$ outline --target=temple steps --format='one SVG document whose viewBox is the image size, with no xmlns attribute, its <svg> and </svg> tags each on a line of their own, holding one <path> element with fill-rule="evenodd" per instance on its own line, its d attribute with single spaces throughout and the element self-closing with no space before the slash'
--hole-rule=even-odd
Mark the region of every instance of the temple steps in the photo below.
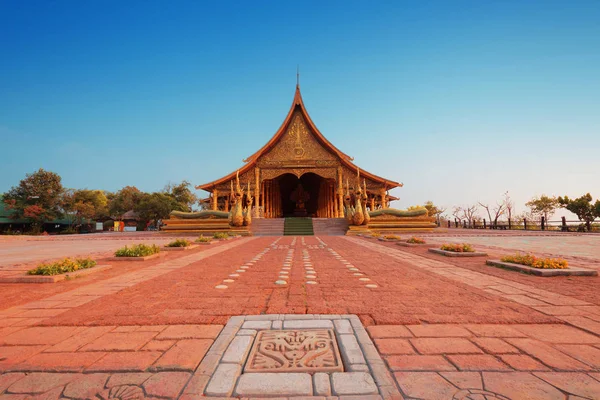
<svg viewBox="0 0 600 400">
<path fill-rule="evenodd" d="M 253 236 L 282 236 L 284 233 L 284 220 L 281 218 L 255 218 L 252 220 L 251 229 Z"/>
<path fill-rule="evenodd" d="M 313 227 L 313 223 L 311 218 L 300 218 L 297 217 L 293 218 L 285 218 L 283 235 L 306 236 L 310 236 L 314 235 Z"/>
<path fill-rule="evenodd" d="M 344 218 L 312 218 L 314 234 L 318 236 L 341 236 L 345 235 L 348 229 L 348 221 Z"/>
</svg>

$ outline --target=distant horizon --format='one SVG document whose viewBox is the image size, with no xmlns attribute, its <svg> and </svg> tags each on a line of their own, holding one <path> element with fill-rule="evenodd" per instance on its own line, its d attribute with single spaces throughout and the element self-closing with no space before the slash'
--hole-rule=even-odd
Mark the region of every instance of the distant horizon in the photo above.
<svg viewBox="0 0 600 400">
<path fill-rule="evenodd" d="M 298 63 L 304 103 L 317 127 L 336 147 L 355 158 L 355 163 L 370 172 L 405 184 L 390 193 L 401 199 L 392 206 L 404 208 L 430 200 L 444 207 L 482 202 L 494 204 L 508 190 L 519 212 L 526 211 L 525 202 L 538 195 L 578 197 L 588 192 L 600 199 L 599 181 L 600 85 L 600 3 L 586 0 L 569 5 L 559 1 L 481 3 L 476 1 L 366 4 L 360 2 L 332 3 L 308 2 L 301 8 L 286 4 L 260 5 L 181 2 L 175 6 L 157 2 L 108 2 L 97 4 L 67 1 L 54 4 L 1 3 L 0 8 L 0 34 L 9 39 L 0 43 L 4 61 L 0 68 L 0 140 L 4 148 L 0 192 L 5 192 L 40 167 L 60 174 L 66 187 L 115 191 L 128 185 L 150 192 L 160 190 L 170 182 L 189 181 L 193 186 L 212 181 L 241 167 L 242 161 L 266 143 L 281 125 L 293 98 Z"/>
</svg>

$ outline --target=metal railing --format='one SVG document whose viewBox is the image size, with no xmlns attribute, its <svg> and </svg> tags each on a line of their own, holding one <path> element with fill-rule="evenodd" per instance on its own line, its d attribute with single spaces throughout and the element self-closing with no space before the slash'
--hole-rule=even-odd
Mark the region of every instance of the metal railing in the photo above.
<svg viewBox="0 0 600 400">
<path fill-rule="evenodd" d="M 485 219 L 468 221 L 455 219 L 455 221 L 447 220 L 447 227 L 457 229 L 479 229 L 502 230 L 518 230 L 535 231 L 590 232 L 600 232 L 600 221 L 594 221 L 588 225 L 584 222 L 577 220 L 568 220 L 564 217 L 559 220 L 552 220 L 546 221 L 544 217 L 540 219 L 513 219 L 494 221 L 490 222 Z"/>
</svg>

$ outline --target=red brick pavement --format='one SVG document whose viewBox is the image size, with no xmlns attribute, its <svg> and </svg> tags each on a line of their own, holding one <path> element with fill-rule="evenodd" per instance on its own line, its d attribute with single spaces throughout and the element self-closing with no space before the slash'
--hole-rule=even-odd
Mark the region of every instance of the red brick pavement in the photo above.
<svg viewBox="0 0 600 400">
<path fill-rule="evenodd" d="M 291 238 L 284 238 L 277 243 L 283 247 L 270 251 L 258 262 L 239 276 L 223 290 L 215 287 L 273 242 L 274 238 L 259 238 L 245 245 L 244 251 L 230 250 L 122 291 L 44 321 L 44 325 L 136 325 L 192 323 L 196 324 L 215 323 L 224 324 L 231 315 L 273 313 L 358 314 L 366 324 L 449 323 L 519 323 L 558 322 L 554 317 L 535 312 L 530 308 L 413 267 L 379 252 L 366 251 L 343 238 L 327 237 L 324 241 L 333 248 L 372 281 L 364 282 L 325 249 L 317 248 L 317 239 L 306 238 L 312 263 L 318 276 L 318 285 L 307 285 L 301 251 L 296 251 L 288 285 L 280 287 L 274 284 L 283 264 Z M 369 283 L 379 285 L 376 289 L 366 288 Z"/>
</svg>

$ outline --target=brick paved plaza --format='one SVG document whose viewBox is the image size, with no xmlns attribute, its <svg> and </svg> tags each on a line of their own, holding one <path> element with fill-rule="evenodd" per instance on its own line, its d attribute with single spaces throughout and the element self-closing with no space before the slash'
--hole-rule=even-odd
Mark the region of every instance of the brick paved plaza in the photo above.
<svg viewBox="0 0 600 400">
<path fill-rule="evenodd" d="M 87 276 L 52 284 L 0 283 L 0 399 L 109 399 L 173 398 L 422 399 L 600 399 L 600 277 L 536 277 L 484 265 L 486 258 L 454 259 L 427 252 L 427 246 L 408 248 L 372 239 L 345 236 L 261 237 L 237 238 L 183 252 L 169 252 L 151 260 L 122 263 L 107 260 L 115 249 L 125 244 L 141 242 L 163 244 L 172 239 L 158 234 L 121 234 L 42 238 L 0 237 L 0 277 L 16 276 L 40 261 L 89 254 L 109 268 Z M 564 256 L 573 264 L 600 270 L 600 235 L 490 234 L 472 236 L 428 235 L 428 241 L 437 244 L 451 241 L 470 242 L 494 259 L 517 249 Z"/>
</svg>

